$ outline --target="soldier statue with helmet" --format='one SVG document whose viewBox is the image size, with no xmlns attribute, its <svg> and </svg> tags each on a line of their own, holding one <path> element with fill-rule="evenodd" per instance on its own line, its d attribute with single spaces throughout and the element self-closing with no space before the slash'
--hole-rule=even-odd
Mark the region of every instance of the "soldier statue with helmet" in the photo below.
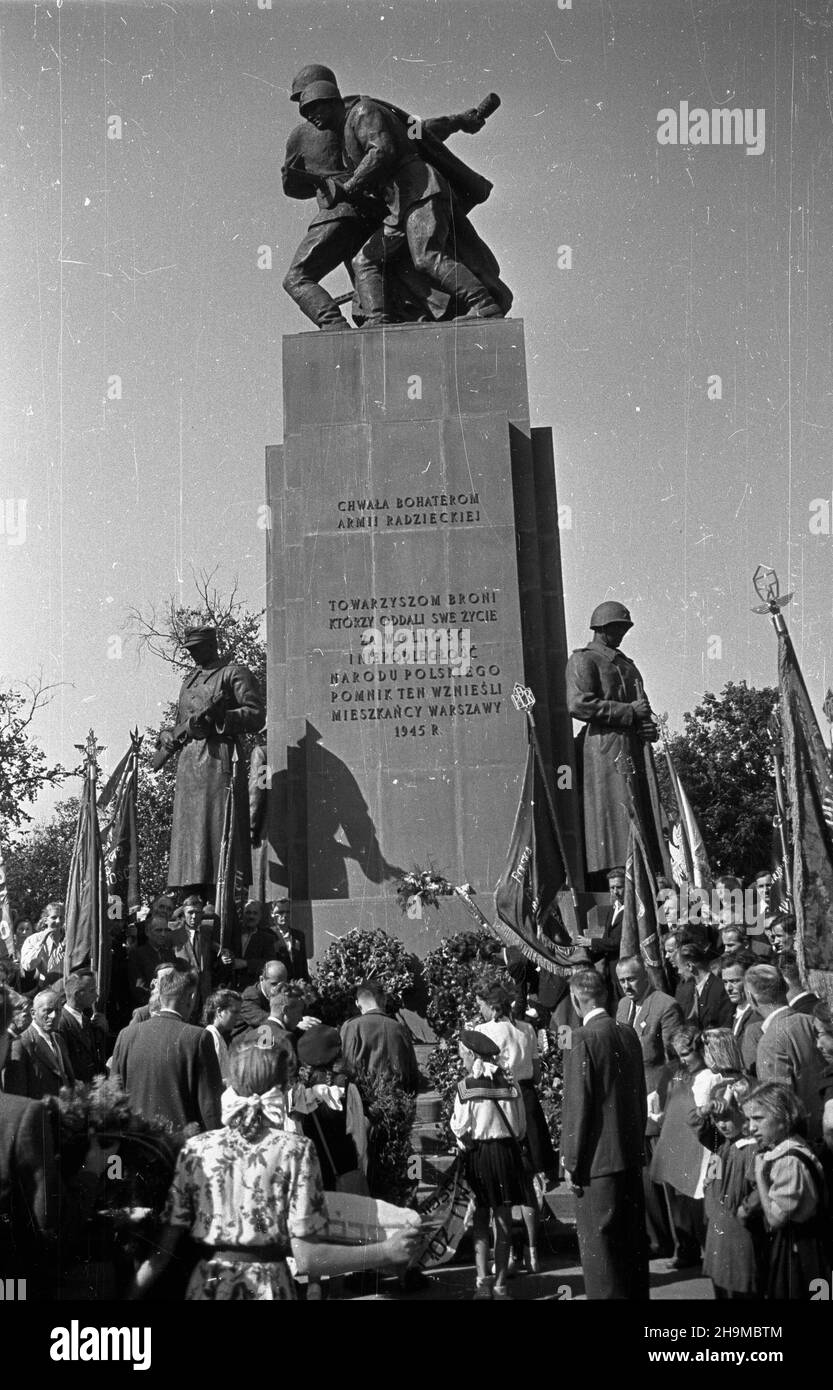
<svg viewBox="0 0 833 1390">
<path fill-rule="evenodd" d="M 469 209 L 487 198 L 492 185 L 446 149 L 444 143 L 456 130 L 476 134 L 500 102 L 493 93 L 479 106 L 455 115 L 417 121 L 389 103 L 363 96 L 342 97 L 331 69 L 311 64 L 300 71 L 292 83 L 291 99 L 298 103 L 304 122 L 290 133 L 282 176 L 284 194 L 297 199 L 316 197 L 320 208 L 294 256 L 283 285 L 302 311 L 324 330 L 349 326 L 320 280 L 342 261 L 355 282 L 354 319 L 369 326 L 412 319 L 448 319 L 463 313 L 475 317 L 505 316 L 513 297 L 501 279 L 497 260 L 469 222 Z"/>
<path fill-rule="evenodd" d="M 618 649 L 626 633 L 633 625 L 628 609 L 616 601 L 607 601 L 596 607 L 589 622 L 594 635 L 586 647 L 573 652 L 566 667 L 567 705 L 571 716 L 585 725 L 575 743 L 582 798 L 587 874 L 604 874 L 608 879 L 622 876 L 626 861 L 631 815 L 635 813 L 643 834 L 649 862 L 655 874 L 663 871 L 661 816 L 651 744 L 657 740 L 658 732 L 637 666 Z"/>
</svg>

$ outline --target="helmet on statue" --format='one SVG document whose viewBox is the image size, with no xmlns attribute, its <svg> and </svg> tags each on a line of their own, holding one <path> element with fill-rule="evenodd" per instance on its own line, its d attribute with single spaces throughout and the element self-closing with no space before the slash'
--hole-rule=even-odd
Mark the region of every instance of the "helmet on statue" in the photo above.
<svg viewBox="0 0 833 1390">
<path fill-rule="evenodd" d="M 596 607 L 592 613 L 589 626 L 594 630 L 613 624 L 624 624 L 629 628 L 634 626 L 628 609 L 620 603 L 613 601 L 606 601 Z"/>
<path fill-rule="evenodd" d="M 299 109 L 303 113 L 304 109 L 316 102 L 323 101 L 340 100 L 341 95 L 337 85 L 333 82 L 325 80 L 318 80 L 308 84 L 303 90 L 299 99 Z"/>
<path fill-rule="evenodd" d="M 304 67 L 298 72 L 292 82 L 290 95 L 290 99 L 294 102 L 299 102 L 303 91 L 311 84 L 315 82 L 324 81 L 337 85 L 335 74 L 326 65 L 312 64 Z"/>
</svg>

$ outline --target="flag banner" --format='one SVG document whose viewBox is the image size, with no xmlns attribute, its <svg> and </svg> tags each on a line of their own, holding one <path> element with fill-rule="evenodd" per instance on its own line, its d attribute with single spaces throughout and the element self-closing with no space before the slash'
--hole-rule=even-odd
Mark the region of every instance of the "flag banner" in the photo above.
<svg viewBox="0 0 833 1390">
<path fill-rule="evenodd" d="M 571 968 L 571 957 L 577 948 L 551 940 L 544 934 L 550 924 L 563 930 L 558 914 L 558 895 L 565 882 L 564 867 L 546 816 L 542 823 L 549 828 L 549 834 L 540 834 L 536 828 L 536 807 L 544 804 L 543 788 L 538 787 L 539 775 L 533 750 L 530 744 L 519 803 L 504 870 L 495 890 L 495 904 L 497 919 L 491 927 L 504 943 L 517 949 L 538 968 L 557 974 L 567 974 Z M 475 904 L 468 902 L 470 909 L 488 926 Z"/>
<path fill-rule="evenodd" d="M 0 845 L 0 960 L 15 960 L 15 946 L 14 929 L 2 851 L 2 845 Z"/>
<path fill-rule="evenodd" d="M 96 806 L 94 770 L 87 768 L 80 802 L 75 840 L 69 872 L 65 910 L 64 977 L 83 967 L 95 971 L 98 987 L 98 1007 L 104 1009 L 109 993 L 111 959 L 107 879 Z"/>
<path fill-rule="evenodd" d="M 244 889 L 240 849 L 238 819 L 235 813 L 235 782 L 239 775 L 240 765 L 236 748 L 232 756 L 232 768 L 227 789 L 217 876 L 215 911 L 219 920 L 219 943 L 221 947 L 231 949 L 238 920 L 238 910 L 242 902 Z"/>
<path fill-rule="evenodd" d="M 786 631 L 778 633 L 780 706 L 787 793 L 792 812 L 793 838 L 792 887 L 796 926 L 798 962 L 810 988 L 833 1004 L 833 778 L 827 751 L 789 635 Z"/>
<path fill-rule="evenodd" d="M 779 913 L 795 915 L 784 861 L 782 835 L 782 821 L 780 815 L 773 816 L 771 844 L 770 867 L 772 883 L 768 901 L 768 917 Z"/>
<path fill-rule="evenodd" d="M 117 920 L 125 920 L 140 904 L 137 798 L 138 794 L 138 754 L 143 739 L 131 734 L 131 747 L 121 760 L 106 783 L 98 799 L 99 820 L 110 902 L 110 915 Z"/>
<path fill-rule="evenodd" d="M 649 864 L 643 839 L 636 821 L 632 815 L 631 820 L 625 874 L 624 913 L 619 957 L 640 956 L 645 966 L 653 988 L 667 992 L 667 986 L 657 920 L 657 884 Z"/>
<path fill-rule="evenodd" d="M 421 1253 L 413 1263 L 414 1267 L 422 1269 L 437 1267 L 451 1260 L 467 1227 L 470 1223 L 474 1208 L 474 1193 L 465 1175 L 463 1159 L 459 1156 L 436 1189 L 416 1209 L 426 1227 L 427 1239 Z"/>
<path fill-rule="evenodd" d="M 712 878 L 704 841 L 690 803 L 671 756 L 667 741 L 663 740 L 669 776 L 677 807 L 677 819 L 672 828 L 670 852 L 674 881 L 679 885 L 685 882 L 696 887 L 711 888 Z"/>
</svg>

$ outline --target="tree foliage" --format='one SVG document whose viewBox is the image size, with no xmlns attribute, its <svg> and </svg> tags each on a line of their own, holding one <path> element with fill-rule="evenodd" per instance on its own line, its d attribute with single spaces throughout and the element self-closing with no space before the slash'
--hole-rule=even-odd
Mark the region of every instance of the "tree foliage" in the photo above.
<svg viewBox="0 0 833 1390">
<path fill-rule="evenodd" d="M 265 609 L 250 611 L 239 596 L 236 581 L 227 595 L 215 586 L 216 570 L 195 573 L 196 602 L 189 605 L 180 603 L 173 594 L 160 607 L 152 606 L 146 613 L 136 608 L 128 613 L 127 624 L 140 649 L 164 661 L 183 674 L 193 665 L 181 646 L 183 635 L 188 627 L 210 624 L 217 629 L 219 654 L 248 666 L 257 680 L 265 699 L 266 683 L 266 648 L 264 630 Z"/>
<path fill-rule="evenodd" d="M 71 797 L 59 802 L 48 822 L 32 826 L 15 838 L 6 852 L 6 873 L 10 903 L 17 915 L 35 921 L 43 907 L 50 901 L 64 901 L 75 834 L 79 803 L 79 797 Z"/>
<path fill-rule="evenodd" d="M 772 762 L 767 724 L 779 696 L 776 687 L 756 689 L 743 682 L 728 682 L 719 695 L 707 693 L 693 711 L 684 715 L 684 731 L 669 738 L 669 749 L 681 781 L 688 796 L 705 841 L 713 871 L 733 872 L 746 881 L 769 861 L 772 819 L 775 809 Z M 656 760 L 665 807 L 673 814 L 675 809 L 664 758 L 660 754 Z"/>
<path fill-rule="evenodd" d="M 59 764 L 49 765 L 44 754 L 31 737 L 30 730 L 35 714 L 50 702 L 52 688 L 39 681 L 14 683 L 0 688 L 0 825 L 16 829 L 32 820 L 25 807 L 34 802 L 44 786 L 59 786 L 67 774 Z"/>
</svg>

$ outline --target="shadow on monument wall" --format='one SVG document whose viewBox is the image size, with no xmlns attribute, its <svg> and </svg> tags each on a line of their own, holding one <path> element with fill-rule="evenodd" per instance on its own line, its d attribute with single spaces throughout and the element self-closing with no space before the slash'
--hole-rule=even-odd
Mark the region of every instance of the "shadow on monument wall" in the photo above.
<svg viewBox="0 0 833 1390">
<path fill-rule="evenodd" d="M 287 771 L 274 774 L 270 794 L 275 798 L 275 811 L 271 819 L 272 850 L 278 861 L 270 864 L 270 882 L 288 885 L 293 900 L 341 900 L 350 898 L 348 861 L 356 862 L 366 880 L 374 885 L 402 877 L 405 870 L 385 860 L 370 812 L 356 778 L 345 763 L 322 744 L 320 731 L 307 721 L 305 735 L 287 751 Z"/>
</svg>

